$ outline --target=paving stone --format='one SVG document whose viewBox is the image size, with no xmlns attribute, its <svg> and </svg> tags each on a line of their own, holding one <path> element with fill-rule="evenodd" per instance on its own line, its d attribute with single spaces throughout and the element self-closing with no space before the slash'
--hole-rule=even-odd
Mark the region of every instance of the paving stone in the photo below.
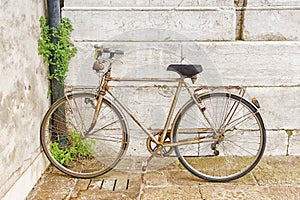
<svg viewBox="0 0 300 200">
<path fill-rule="evenodd" d="M 300 195 L 300 156 L 265 156 L 258 165 L 251 173 L 240 179 L 226 183 L 215 183 L 205 181 L 194 176 L 187 171 L 182 169 L 178 163 L 174 165 L 174 169 L 167 168 L 156 171 L 141 173 L 133 173 L 124 171 L 114 170 L 102 176 L 92 179 L 75 179 L 65 175 L 52 167 L 49 168 L 28 196 L 26 200 L 49 199 L 88 199 L 107 199 L 146 200 L 150 199 L 167 200 L 181 199 L 214 200 L 224 200 L 228 199 L 233 200 L 237 199 L 258 200 L 298 200 Z"/>
<path fill-rule="evenodd" d="M 167 175 L 166 177 L 166 172 L 162 171 L 158 171 L 154 172 L 150 172 L 145 174 L 143 174 L 142 179 L 144 184 L 150 186 L 158 186 L 163 187 L 168 184 Z"/>
<path fill-rule="evenodd" d="M 75 179 L 60 172 L 56 169 L 52 167 L 50 167 L 44 174 L 38 182 L 36 186 L 32 189 L 31 193 L 28 195 L 27 199 L 30 200 L 36 200 L 55 199 L 65 199 L 69 197 L 76 183 L 76 179 Z"/>
<path fill-rule="evenodd" d="M 160 188 L 154 187 L 145 187 L 142 194 L 140 199 L 145 200 L 150 200 L 154 199 L 161 200 L 175 200 L 173 199 L 180 200 L 187 200 L 185 199 L 194 200 L 198 200 L 203 198 L 201 198 L 201 194 L 199 191 L 199 187 L 197 186 L 187 186 L 181 185 L 183 186 L 177 186 L 171 185 L 167 187 L 158 187 Z"/>
<path fill-rule="evenodd" d="M 200 188 L 202 199 L 211 200 L 229 200 L 236 199 L 259 200 L 277 200 L 275 199 L 282 200 L 288 200 L 292 199 L 295 200 L 299 198 L 300 191 L 298 186 L 263 186 L 263 187 L 255 185 L 223 184 L 208 184 L 200 186 Z"/>
<path fill-rule="evenodd" d="M 293 185 L 298 186 L 300 185 L 300 172 L 299 168 L 300 164 L 300 160 L 299 157 L 293 156 L 265 156 L 258 166 L 254 172 L 254 175 L 256 180 L 259 185 L 268 185 L 275 184 L 273 185 L 289 184 Z"/>
</svg>

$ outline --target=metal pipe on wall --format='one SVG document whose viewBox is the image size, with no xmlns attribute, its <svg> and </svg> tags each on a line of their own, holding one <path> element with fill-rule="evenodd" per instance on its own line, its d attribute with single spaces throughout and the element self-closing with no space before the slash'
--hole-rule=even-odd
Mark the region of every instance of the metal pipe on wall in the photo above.
<svg viewBox="0 0 300 200">
<path fill-rule="evenodd" d="M 60 17 L 61 19 L 60 10 L 60 0 L 47 0 L 47 6 L 48 18 L 49 26 L 52 27 L 57 28 L 60 23 Z M 51 79 L 50 82 L 50 87 L 52 92 L 51 97 L 51 103 L 53 103 L 57 100 L 63 96 L 64 92 L 63 86 L 59 81 L 55 79 Z M 55 65 L 50 65 L 49 67 L 50 75 L 52 75 L 53 74 L 56 67 Z M 56 38 L 52 38 L 52 42 L 55 43 L 56 43 Z M 55 52 L 51 53 L 54 54 Z"/>
</svg>

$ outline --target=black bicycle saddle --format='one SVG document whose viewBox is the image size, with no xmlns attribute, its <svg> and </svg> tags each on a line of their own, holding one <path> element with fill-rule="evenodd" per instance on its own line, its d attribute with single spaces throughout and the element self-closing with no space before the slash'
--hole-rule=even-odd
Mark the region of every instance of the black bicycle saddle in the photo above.
<svg viewBox="0 0 300 200">
<path fill-rule="evenodd" d="M 167 71 L 172 71 L 176 72 L 180 75 L 186 77 L 191 77 L 196 75 L 197 74 L 201 73 L 203 70 L 202 66 L 201 65 L 189 64 L 172 64 L 167 67 Z"/>
</svg>

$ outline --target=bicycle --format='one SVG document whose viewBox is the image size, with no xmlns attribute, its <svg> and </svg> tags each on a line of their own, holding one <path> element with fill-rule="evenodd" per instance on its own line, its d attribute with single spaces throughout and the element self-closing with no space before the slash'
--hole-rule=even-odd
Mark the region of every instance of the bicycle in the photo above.
<svg viewBox="0 0 300 200">
<path fill-rule="evenodd" d="M 41 126 L 40 134 L 41 144 L 47 157 L 53 165 L 61 171 L 74 177 L 83 178 L 90 178 L 102 175 L 113 169 L 123 157 L 129 144 L 129 131 L 126 118 L 123 113 L 124 110 L 132 119 L 148 136 L 146 142 L 147 148 L 151 155 L 143 167 L 155 156 L 160 157 L 167 157 L 175 154 L 186 169 L 196 176 L 209 181 L 220 182 L 226 182 L 240 178 L 250 172 L 258 163 L 262 157 L 266 143 L 266 133 L 263 121 L 259 111 L 259 103 L 254 97 L 250 102 L 244 98 L 245 89 L 239 87 L 239 94 L 227 92 L 202 91 L 203 87 L 194 89 L 184 80 L 191 79 L 193 84 L 203 69 L 201 65 L 183 64 L 172 64 L 167 67 L 167 71 L 175 71 L 180 78 L 160 79 L 123 79 L 111 76 L 112 64 L 118 60 L 115 55 L 122 56 L 124 52 L 117 50 L 113 50 L 95 45 L 95 61 L 92 69 L 101 74 L 96 92 L 77 92 L 69 93 L 52 105 L 44 116 Z M 110 81 L 172 82 L 177 83 L 176 91 L 163 129 L 157 131 L 153 133 L 146 128 L 129 109 L 116 98 L 108 86 Z M 182 87 L 188 91 L 190 98 L 179 110 L 175 116 L 174 112 Z M 172 116 L 175 117 L 171 123 Z"/>
</svg>

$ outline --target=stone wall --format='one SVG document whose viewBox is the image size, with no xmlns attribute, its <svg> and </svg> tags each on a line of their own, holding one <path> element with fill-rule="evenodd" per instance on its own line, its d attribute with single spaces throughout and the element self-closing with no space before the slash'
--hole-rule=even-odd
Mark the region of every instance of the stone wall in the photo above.
<svg viewBox="0 0 300 200">
<path fill-rule="evenodd" d="M 15 1 L 5 0 L 1 0 L 0 5 L 0 61 L 1 65 L 0 70 L 0 134 L 1 138 L 0 147 L 0 199 L 25 199 L 27 195 L 46 168 L 47 163 L 41 152 L 39 138 L 39 129 L 42 118 L 49 105 L 47 97 L 48 84 L 47 77 L 47 69 L 42 62 L 42 58 L 37 54 L 37 42 L 40 30 L 39 25 L 39 20 L 40 16 L 45 15 L 45 8 L 44 1 L 34 0 L 29 2 L 20 0 Z"/>
<path fill-rule="evenodd" d="M 166 66 L 171 63 L 199 63 L 203 65 L 204 71 L 195 84 L 200 85 L 216 86 L 233 85 L 239 85 L 247 87 L 247 97 L 257 96 L 261 105 L 261 113 L 265 122 L 268 137 L 266 155 L 300 155 L 300 101 L 296 100 L 300 97 L 300 44 L 299 40 L 300 22 L 300 0 L 231 0 L 139 0 L 116 0 L 112 1 L 98 0 L 89 0 L 83 2 L 79 0 L 66 0 L 63 15 L 72 20 L 75 30 L 72 36 L 80 51 L 72 62 L 68 84 L 73 85 L 97 85 L 97 78 L 91 69 L 93 44 L 100 43 L 104 46 L 125 50 L 125 55 L 122 59 L 124 64 L 116 64 L 112 74 L 124 77 L 177 77 L 174 73 L 166 72 Z M 129 83 L 125 85 L 118 85 L 114 89 L 125 103 L 130 106 L 146 126 L 153 129 L 161 127 L 174 91 L 172 85 L 161 85 L 157 84 L 147 85 Z M 132 146 L 130 152 L 147 152 L 143 148 L 145 136 L 133 126 L 131 133 L 132 141 L 137 141 L 137 147 Z M 164 101 L 162 108 L 158 110 L 153 109 Z"/>
</svg>

